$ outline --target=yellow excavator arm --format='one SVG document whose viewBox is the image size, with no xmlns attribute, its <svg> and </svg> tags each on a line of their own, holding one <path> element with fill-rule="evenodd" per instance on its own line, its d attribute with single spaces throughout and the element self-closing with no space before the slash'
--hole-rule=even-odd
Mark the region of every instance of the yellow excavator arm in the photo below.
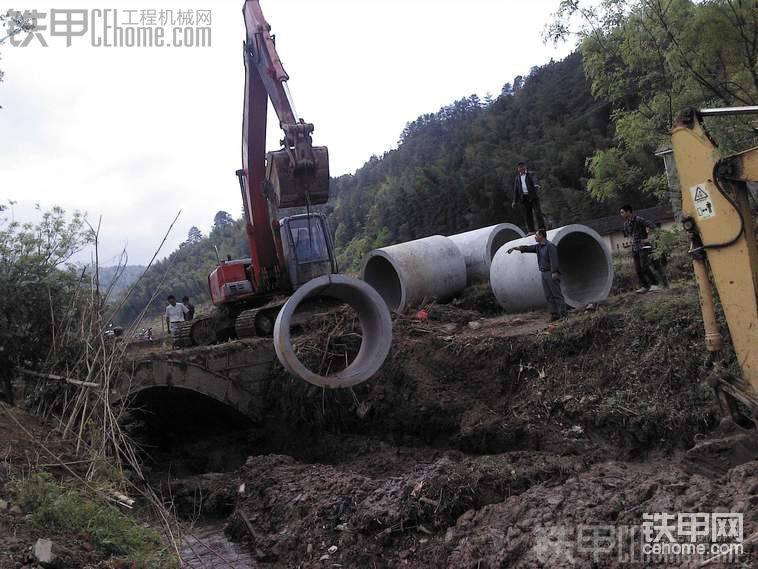
<svg viewBox="0 0 758 569">
<path fill-rule="evenodd" d="M 758 107 L 738 107 L 721 109 L 685 110 L 672 130 L 672 146 L 677 167 L 682 195 L 683 224 L 691 239 L 690 254 L 693 260 L 706 333 L 706 348 L 715 354 L 723 349 L 723 340 L 716 320 L 711 280 L 718 294 L 742 373 L 742 378 L 719 377 L 714 383 L 721 403 L 734 415 L 737 401 L 748 408 L 753 421 L 758 425 L 758 251 L 747 183 L 758 180 L 758 147 L 730 156 L 723 157 L 703 126 L 702 117 L 758 113 Z"/>
</svg>

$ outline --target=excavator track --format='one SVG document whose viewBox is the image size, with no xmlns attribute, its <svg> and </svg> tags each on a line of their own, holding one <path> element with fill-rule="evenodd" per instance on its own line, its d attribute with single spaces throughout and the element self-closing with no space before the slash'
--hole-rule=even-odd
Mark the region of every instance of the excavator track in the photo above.
<svg viewBox="0 0 758 569">
<path fill-rule="evenodd" d="M 174 347 L 179 348 L 208 345 L 214 344 L 217 340 L 216 325 L 214 318 L 210 317 L 200 317 L 188 322 L 184 322 L 179 325 L 173 334 Z"/>
<path fill-rule="evenodd" d="M 273 335 L 274 324 L 277 316 L 282 307 L 285 303 L 285 300 L 277 300 L 260 307 L 243 311 L 237 317 L 235 321 L 235 331 L 238 338 L 253 337 L 253 336 L 268 337 Z"/>
</svg>

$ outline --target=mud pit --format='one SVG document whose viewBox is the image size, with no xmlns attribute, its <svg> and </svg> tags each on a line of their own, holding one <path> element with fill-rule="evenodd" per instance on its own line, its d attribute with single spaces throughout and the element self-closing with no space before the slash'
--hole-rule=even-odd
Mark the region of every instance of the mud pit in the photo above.
<svg viewBox="0 0 758 569">
<path fill-rule="evenodd" d="M 169 491 L 180 514 L 226 522 L 225 533 L 263 567 L 612 567 L 691 566 L 710 557 L 641 558 L 642 513 L 668 512 L 743 513 L 745 540 L 754 535 L 758 518 L 758 463 L 752 462 L 718 473 L 699 473 L 681 461 L 681 454 L 718 423 L 717 406 L 709 389 L 700 384 L 702 333 L 694 288 L 681 286 L 658 295 L 616 297 L 596 312 L 574 316 L 557 326 L 547 326 L 547 315 L 495 316 L 453 306 L 431 306 L 428 320 L 397 318 L 393 352 L 377 378 L 350 391 L 325 391 L 283 376 L 272 379 L 265 392 L 267 414 L 259 423 L 205 440 L 178 441 L 154 463 L 153 481 Z M 226 447 L 249 456 L 240 467 L 225 472 L 179 469 L 173 463 L 186 443 L 195 454 Z M 619 543 L 606 550 L 582 550 L 577 530 L 612 526 Z M 735 564 L 712 563 L 707 566 L 749 567 L 757 560 L 748 543 Z"/>
</svg>

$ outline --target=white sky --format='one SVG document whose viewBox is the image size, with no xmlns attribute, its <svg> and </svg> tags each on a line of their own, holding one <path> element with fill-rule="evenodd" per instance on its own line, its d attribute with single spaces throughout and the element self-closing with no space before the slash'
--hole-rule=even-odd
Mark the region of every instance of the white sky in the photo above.
<svg viewBox="0 0 758 569">
<path fill-rule="evenodd" d="M 207 232 L 218 209 L 240 216 L 241 200 L 234 172 L 240 167 L 240 141 L 244 69 L 241 48 L 244 32 L 240 0 L 89 1 L 33 3 L 22 0 L 0 9 L 100 8 L 135 9 L 210 9 L 212 13 L 212 48 L 92 48 L 89 36 L 73 38 L 73 46 L 65 48 L 65 38 L 45 36 L 50 47 L 1 45 L 0 122 L 0 200 L 18 200 L 14 213 L 16 219 L 34 219 L 33 203 L 86 211 L 91 220 L 103 215 L 101 260 L 108 265 L 125 245 L 132 265 L 148 261 L 178 209 L 184 210 L 161 256 L 176 248 L 193 224 Z M 355 172 L 369 157 L 394 147 L 406 123 L 468 94 L 498 94 L 503 84 L 533 67 L 567 55 L 571 46 L 544 46 L 539 35 L 559 0 L 261 0 L 262 9 L 276 36 L 278 52 L 291 79 L 289 83 L 299 115 L 315 125 L 314 144 L 329 146 L 332 175 Z M 272 108 L 269 112 L 269 150 L 278 145 L 280 132 Z"/>
</svg>

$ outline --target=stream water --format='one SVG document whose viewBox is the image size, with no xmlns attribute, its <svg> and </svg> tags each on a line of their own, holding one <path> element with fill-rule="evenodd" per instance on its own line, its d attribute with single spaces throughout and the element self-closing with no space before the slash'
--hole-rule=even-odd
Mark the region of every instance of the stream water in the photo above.
<svg viewBox="0 0 758 569">
<path fill-rule="evenodd" d="M 181 551 L 184 567 L 192 569 L 245 569 L 257 567 L 254 555 L 245 551 L 239 546 L 228 539 L 224 533 L 222 521 L 215 523 L 206 521 L 195 526 L 191 534 L 184 537 Z"/>
</svg>

